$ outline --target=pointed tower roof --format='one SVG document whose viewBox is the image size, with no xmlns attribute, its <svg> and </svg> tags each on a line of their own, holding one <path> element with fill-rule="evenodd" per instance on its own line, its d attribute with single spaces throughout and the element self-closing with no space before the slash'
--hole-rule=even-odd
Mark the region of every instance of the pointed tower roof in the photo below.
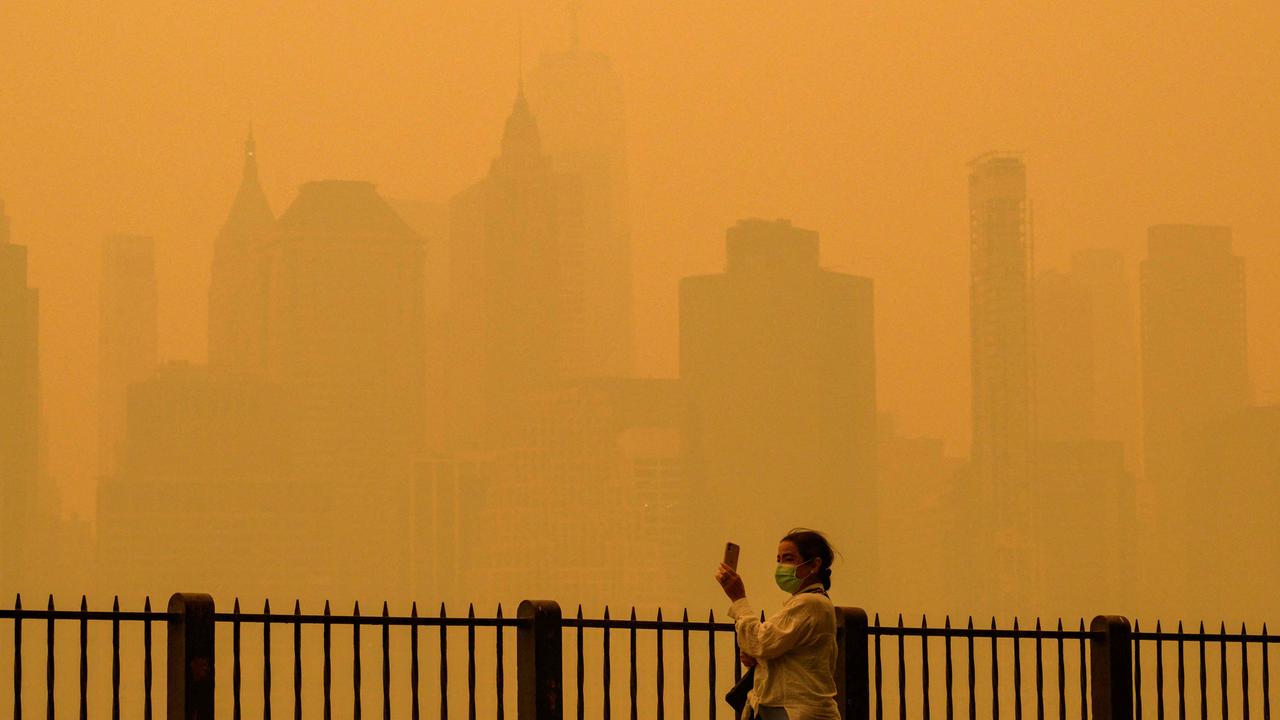
<svg viewBox="0 0 1280 720">
<path fill-rule="evenodd" d="M 540 158 L 542 154 L 542 144 L 536 121 L 530 109 L 521 82 L 513 108 L 505 124 L 501 148 L 501 153 L 504 158 Z"/>
<path fill-rule="evenodd" d="M 245 153 L 242 180 L 223 228 L 223 234 L 250 232 L 257 232 L 270 226 L 274 221 L 274 216 L 260 184 L 256 154 L 256 144 L 251 125 L 245 144 Z"/>
</svg>

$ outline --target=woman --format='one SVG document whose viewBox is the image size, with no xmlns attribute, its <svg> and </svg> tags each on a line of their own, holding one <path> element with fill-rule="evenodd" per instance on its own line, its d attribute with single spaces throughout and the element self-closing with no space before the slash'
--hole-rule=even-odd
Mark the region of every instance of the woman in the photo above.
<svg viewBox="0 0 1280 720">
<path fill-rule="evenodd" d="M 778 547 L 775 580 L 780 588 L 791 595 L 778 613 L 762 622 L 747 600 L 742 579 L 731 567 L 722 563 L 715 577 L 732 603 L 728 614 L 733 618 L 743 664 L 756 667 L 754 682 L 743 717 L 764 720 L 839 720 L 835 678 L 837 657 L 835 610 L 828 596 L 833 550 L 824 536 L 816 531 L 797 529 L 783 537 Z"/>
</svg>

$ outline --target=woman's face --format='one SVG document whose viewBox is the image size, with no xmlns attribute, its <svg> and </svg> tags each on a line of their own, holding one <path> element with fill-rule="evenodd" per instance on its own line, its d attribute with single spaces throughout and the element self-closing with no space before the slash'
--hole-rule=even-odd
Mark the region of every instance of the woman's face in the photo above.
<svg viewBox="0 0 1280 720">
<path fill-rule="evenodd" d="M 803 579 L 808 577 L 819 568 L 820 561 L 805 563 L 795 543 L 784 539 L 778 546 L 777 563 L 797 566 L 796 573 L 797 577 Z"/>
</svg>

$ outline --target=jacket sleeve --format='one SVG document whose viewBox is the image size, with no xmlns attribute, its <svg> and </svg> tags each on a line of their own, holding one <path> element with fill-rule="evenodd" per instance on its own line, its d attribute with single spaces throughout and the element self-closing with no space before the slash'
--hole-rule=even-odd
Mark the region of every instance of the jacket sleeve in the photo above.
<svg viewBox="0 0 1280 720">
<path fill-rule="evenodd" d="M 810 635 L 813 625 L 813 615 L 807 603 L 800 601 L 789 603 L 776 614 L 762 622 L 751 608 L 747 600 L 743 598 L 733 603 L 728 614 L 735 619 L 735 629 L 740 649 L 749 656 L 759 659 L 769 660 L 784 654 L 806 639 Z"/>
</svg>

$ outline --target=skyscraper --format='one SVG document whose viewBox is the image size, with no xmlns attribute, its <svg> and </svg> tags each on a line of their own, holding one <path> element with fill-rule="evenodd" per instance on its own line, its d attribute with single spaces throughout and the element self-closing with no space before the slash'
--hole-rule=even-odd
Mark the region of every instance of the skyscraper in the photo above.
<svg viewBox="0 0 1280 720">
<path fill-rule="evenodd" d="M 99 370 L 99 440 L 100 474 L 107 477 L 116 471 L 126 430 L 127 392 L 129 385 L 145 380 L 155 371 L 157 364 L 157 304 L 154 241 L 151 237 L 132 235 L 113 235 L 103 241 L 100 305 Z"/>
<path fill-rule="evenodd" d="M 1134 301 L 1123 254 L 1110 249 L 1086 249 L 1072 255 L 1070 278 L 1087 292 L 1092 312 L 1092 370 L 1093 374 L 1092 419 L 1094 440 L 1124 443 L 1127 468 L 1136 474 L 1140 468 L 1141 436 L 1138 335 L 1134 315 Z"/>
<path fill-rule="evenodd" d="M 390 595 L 404 592 L 408 585 L 409 494 L 413 465 L 420 460 L 424 442 L 424 254 L 421 240 L 368 182 L 330 180 L 306 183 L 276 223 L 269 238 L 266 351 L 267 376 L 284 390 L 293 441 L 289 462 L 319 501 L 312 525 L 325 527 L 334 551 L 323 560 L 334 577 L 366 576 L 369 591 Z"/>
<path fill-rule="evenodd" d="M 1218 226 L 1160 225 L 1148 229 L 1148 257 L 1141 264 L 1142 369 L 1145 473 L 1154 491 L 1165 529 L 1165 549 L 1170 556 L 1187 558 L 1179 570 L 1193 575 L 1215 560 L 1202 554 L 1207 546 L 1195 542 L 1192 528 L 1200 527 L 1199 517 L 1220 487 L 1194 483 L 1190 471 L 1210 438 L 1210 430 L 1247 405 L 1249 398 L 1246 353 L 1244 262 L 1231 251 L 1231 228 Z"/>
<path fill-rule="evenodd" d="M 726 539 L 742 545 L 744 562 L 772 561 L 778 538 L 791 527 L 805 525 L 832 533 L 834 542 L 860 548 L 846 557 L 868 592 L 874 587 L 876 473 L 876 410 L 873 287 L 870 279 L 825 270 L 820 267 L 818 232 L 795 227 L 788 221 L 742 220 L 727 232 L 727 270 L 722 274 L 683 278 L 680 287 L 680 373 L 688 398 L 684 445 L 686 471 L 700 499 L 696 506 L 714 508 L 693 548 L 715 559 Z"/>
<path fill-rule="evenodd" d="M 216 240 L 209 295 L 208 341 L 210 366 L 216 369 L 243 372 L 260 372 L 264 370 L 267 274 L 265 240 L 274 222 L 274 217 L 259 181 L 255 142 L 251 131 L 245 143 L 245 154 L 241 183 L 225 222 Z"/>
<path fill-rule="evenodd" d="M 270 237 L 265 361 L 269 377 L 292 388 L 305 408 L 298 440 L 307 446 L 298 459 L 314 472 L 356 480 L 408 476 L 424 439 L 423 354 L 423 253 L 421 241 L 380 196 L 370 182 L 328 180 L 306 183 L 276 224 Z"/>
<path fill-rule="evenodd" d="M 1035 282 L 1035 373 L 1037 438 L 1041 442 L 1081 441 L 1094 438 L 1094 316 L 1090 293 L 1071 276 L 1053 270 L 1038 275 Z"/>
<path fill-rule="evenodd" d="M 1026 168 L 1020 157 L 1006 153 L 989 153 L 970 162 L 969 186 L 972 433 L 971 472 L 989 530 L 981 535 L 993 544 L 986 556 L 995 559 L 993 587 L 997 598 L 1014 606 L 1024 605 L 1034 571 L 1030 560 L 1033 526 L 1031 488 L 1034 421 L 1033 414 L 1032 318 L 1031 285 L 1033 252 L 1026 187 Z"/>
<path fill-rule="evenodd" d="M 564 221 L 562 230 L 581 235 L 560 258 L 567 285 L 580 289 L 567 296 L 564 327 L 565 368 L 573 375 L 625 377 L 632 372 L 634 361 L 632 275 L 627 189 L 625 110 L 621 85 L 608 56 L 579 47 L 575 6 L 570 47 L 565 51 L 543 55 L 528 79 L 529 103 L 538 120 L 544 146 L 557 173 L 578 178 L 577 212 L 563 220 L 578 219 L 575 227 Z"/>
<path fill-rule="evenodd" d="M 453 198 L 450 205 L 450 235 L 452 342 L 451 416 L 456 419 L 454 443 L 501 443 L 529 394 L 565 376 L 565 306 L 579 302 L 580 293 L 562 272 L 566 237 L 561 209 L 566 189 L 552 172 L 551 162 L 543 150 L 538 127 L 521 88 L 504 129 L 499 156 L 493 160 L 489 174 Z"/>
<path fill-rule="evenodd" d="M 23 562 L 34 545 L 32 516 L 36 501 L 36 485 L 39 473 L 38 460 L 39 395 L 38 362 L 38 292 L 27 284 L 27 249 L 11 242 L 10 225 L 3 201 L 0 201 L 0 409 L 0 495 L 0 576 L 12 579 L 22 577 Z"/>
</svg>

